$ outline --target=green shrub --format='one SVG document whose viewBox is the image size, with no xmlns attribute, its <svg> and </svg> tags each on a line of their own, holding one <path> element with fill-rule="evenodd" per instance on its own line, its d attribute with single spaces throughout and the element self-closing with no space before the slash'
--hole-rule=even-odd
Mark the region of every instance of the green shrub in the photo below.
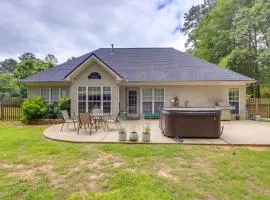
<svg viewBox="0 0 270 200">
<path fill-rule="evenodd" d="M 58 113 L 59 115 L 59 109 L 57 105 L 58 104 L 49 103 L 47 106 L 48 110 L 47 108 L 47 113 L 45 114 L 45 118 L 51 119 L 55 119 L 57 116 Z"/>
<path fill-rule="evenodd" d="M 23 102 L 22 107 L 23 117 L 26 122 L 30 122 L 41 118 L 44 118 L 48 112 L 48 105 L 45 100 L 41 97 L 36 97 L 32 99 L 27 99 Z"/>
<path fill-rule="evenodd" d="M 64 97 L 58 100 L 58 107 L 60 111 L 63 110 L 67 110 L 70 114 L 71 104 L 71 99 L 68 97 Z"/>
<path fill-rule="evenodd" d="M 261 86 L 261 98 L 270 98 L 270 86 L 266 87 L 268 86 Z"/>
</svg>

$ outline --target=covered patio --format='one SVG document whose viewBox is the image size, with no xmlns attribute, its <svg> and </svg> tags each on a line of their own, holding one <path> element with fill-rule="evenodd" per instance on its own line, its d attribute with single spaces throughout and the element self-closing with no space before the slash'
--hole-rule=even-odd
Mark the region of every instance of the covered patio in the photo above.
<svg viewBox="0 0 270 200">
<path fill-rule="evenodd" d="M 244 120 L 242 121 L 225 121 L 221 123 L 224 128 L 223 133 L 220 138 L 216 139 L 200 139 L 182 138 L 181 141 L 170 138 L 163 136 L 159 127 L 159 120 L 127 120 L 125 121 L 121 121 L 121 127 L 125 128 L 128 136 L 134 126 L 135 126 L 139 136 L 139 140 L 136 142 L 130 142 L 127 136 L 127 141 L 122 143 L 147 143 L 142 141 L 142 133 L 143 127 L 147 124 L 149 124 L 151 128 L 151 139 L 149 143 L 156 144 L 175 144 L 179 143 L 184 144 L 204 144 L 227 145 L 263 145 L 270 146 L 270 123 L 266 122 L 260 122 Z M 71 125 L 69 129 L 65 126 L 61 132 L 61 124 L 58 125 L 54 125 L 46 129 L 43 134 L 46 138 L 54 140 L 61 141 L 84 143 L 119 143 L 118 138 L 118 131 L 116 127 L 111 125 L 109 129 L 100 128 L 96 131 L 94 130 L 90 136 L 89 132 L 89 128 L 86 132 L 82 128 L 78 136 L 76 131 Z"/>
</svg>

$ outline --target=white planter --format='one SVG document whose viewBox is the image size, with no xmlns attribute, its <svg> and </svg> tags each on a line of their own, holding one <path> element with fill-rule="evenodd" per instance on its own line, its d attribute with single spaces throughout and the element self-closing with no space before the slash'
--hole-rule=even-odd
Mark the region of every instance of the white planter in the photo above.
<svg viewBox="0 0 270 200">
<path fill-rule="evenodd" d="M 255 119 L 256 121 L 260 121 L 261 119 L 261 115 L 255 115 Z"/>
<path fill-rule="evenodd" d="M 131 132 L 129 136 L 129 140 L 132 141 L 138 141 L 138 136 L 137 132 Z"/>
<path fill-rule="evenodd" d="M 150 140 L 151 134 L 149 133 L 142 133 L 142 141 L 145 142 L 150 142 Z"/>
<path fill-rule="evenodd" d="M 127 137 L 127 134 L 125 133 L 118 133 L 118 140 L 121 141 L 126 141 Z"/>
</svg>

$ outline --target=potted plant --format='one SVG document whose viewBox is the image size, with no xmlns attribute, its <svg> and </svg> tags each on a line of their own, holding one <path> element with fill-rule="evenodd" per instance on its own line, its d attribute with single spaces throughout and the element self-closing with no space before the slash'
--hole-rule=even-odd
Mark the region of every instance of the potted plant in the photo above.
<svg viewBox="0 0 270 200">
<path fill-rule="evenodd" d="M 134 125 L 133 124 L 132 129 L 129 136 L 129 140 L 132 141 L 138 141 L 138 134 L 136 130 L 136 126 Z"/>
<path fill-rule="evenodd" d="M 145 126 L 143 130 L 142 136 L 142 140 L 145 142 L 150 142 L 150 135 L 151 137 L 150 132 L 150 128 L 149 124 Z"/>
<path fill-rule="evenodd" d="M 261 115 L 255 115 L 255 119 L 256 121 L 260 121 L 261 119 Z"/>
<path fill-rule="evenodd" d="M 127 137 L 126 130 L 124 128 L 120 128 L 120 130 L 118 132 L 118 137 L 119 141 L 126 141 Z"/>
<path fill-rule="evenodd" d="M 240 120 L 240 115 L 238 114 L 236 114 L 235 117 L 236 120 Z"/>
</svg>

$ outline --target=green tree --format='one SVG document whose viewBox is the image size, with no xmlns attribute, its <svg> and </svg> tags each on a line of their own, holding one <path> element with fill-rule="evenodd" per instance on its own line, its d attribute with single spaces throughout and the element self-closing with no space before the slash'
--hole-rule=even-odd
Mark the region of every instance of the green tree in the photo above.
<svg viewBox="0 0 270 200">
<path fill-rule="evenodd" d="M 269 63 L 270 23 L 270 2 L 266 0 L 219 0 L 214 6 L 206 10 L 203 14 L 201 5 L 198 5 L 194 12 L 194 7 L 187 13 L 194 13 L 190 17 L 185 19 L 184 27 L 182 31 L 188 36 L 187 42 L 192 42 L 192 48 L 187 51 L 196 56 L 214 63 L 219 64 L 234 71 L 244 74 L 256 79 L 260 83 L 268 82 L 270 78 Z M 260 91 L 259 84 L 256 85 L 256 90 Z M 255 96 L 260 97 L 260 93 L 258 91 Z M 184 32 L 188 30 L 190 32 Z"/>
<path fill-rule="evenodd" d="M 47 54 L 45 58 L 45 61 L 52 63 L 53 66 L 56 66 L 58 62 L 58 59 L 52 54 Z"/>
<path fill-rule="evenodd" d="M 0 94 L 2 95 L 14 97 L 14 96 L 18 96 L 19 94 L 20 89 L 15 78 L 11 74 L 7 73 L 0 73 Z"/>
<path fill-rule="evenodd" d="M 26 53 L 25 53 L 20 56 L 19 55 L 19 60 L 22 61 L 28 60 L 32 60 L 36 59 L 36 56 L 32 53 L 28 52 Z"/>
<path fill-rule="evenodd" d="M 26 59 L 24 60 L 18 64 L 14 72 L 14 76 L 19 80 L 23 79 L 37 73 L 48 69 L 52 67 L 53 67 L 52 63 L 45 61 L 44 61 L 40 59 Z"/>
<path fill-rule="evenodd" d="M 11 58 L 7 59 L 3 60 L 5 61 L 0 62 L 0 72 L 11 73 L 14 71 L 18 63 L 17 61 Z"/>
</svg>

